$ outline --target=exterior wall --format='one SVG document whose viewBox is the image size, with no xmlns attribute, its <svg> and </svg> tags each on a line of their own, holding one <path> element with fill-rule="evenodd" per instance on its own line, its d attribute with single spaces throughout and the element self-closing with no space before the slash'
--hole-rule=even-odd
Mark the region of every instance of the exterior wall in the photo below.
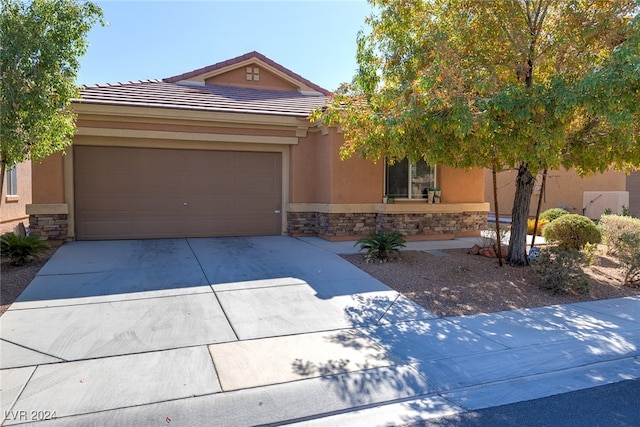
<svg viewBox="0 0 640 427">
<path fill-rule="evenodd" d="M 38 236 L 45 240 L 60 242 L 66 240 L 69 234 L 68 207 L 66 203 L 65 188 L 64 156 L 60 153 L 55 153 L 40 163 L 32 164 L 32 173 L 33 195 L 32 204 L 26 206 L 26 211 L 29 215 L 29 226 L 32 235 Z"/>
<path fill-rule="evenodd" d="M 340 158 L 339 150 L 344 140 L 334 127 L 329 133 L 330 138 L 327 146 L 331 175 L 330 185 L 331 189 L 331 202 L 340 204 L 349 203 L 381 203 L 384 191 L 384 164 L 382 160 L 376 163 L 361 158 L 356 155 L 344 160 Z"/>
<path fill-rule="evenodd" d="M 437 182 L 442 191 L 442 203 L 436 205 L 414 200 L 397 200 L 394 205 L 381 204 L 384 193 L 384 161 L 375 163 L 355 156 L 346 160 L 340 159 L 339 150 L 343 142 L 341 135 L 334 129 L 325 130 L 321 133 L 311 133 L 297 145 L 292 147 L 291 203 L 287 210 L 287 231 L 293 235 L 316 235 L 329 239 L 350 239 L 359 238 L 375 232 L 396 230 L 413 239 L 444 239 L 468 235 L 478 235 L 487 218 L 488 205 L 484 203 L 484 173 L 482 169 L 462 170 L 438 166 Z"/>
<path fill-rule="evenodd" d="M 38 235 L 42 240 L 64 241 L 68 235 L 68 214 L 33 214 L 29 216 L 29 221 L 32 235 Z"/>
<path fill-rule="evenodd" d="M 299 138 L 299 144 L 291 147 L 291 157 L 290 174 L 291 178 L 290 189 L 290 201 L 298 203 L 311 203 L 322 200 L 323 202 L 327 202 L 329 198 L 326 190 L 323 198 L 317 184 L 320 181 L 318 175 L 318 170 L 322 171 L 321 158 L 320 142 L 321 136 L 320 132 L 309 132 L 305 137 Z"/>
<path fill-rule="evenodd" d="M 29 216 L 29 226 L 32 235 L 38 236 L 43 239 L 55 242 L 61 242 L 67 239 L 69 230 L 68 217 L 68 208 L 65 197 L 64 156 L 60 153 L 55 153 L 40 163 L 32 165 L 33 203 L 26 206 L 26 211 Z"/>
<path fill-rule="evenodd" d="M 479 168 L 467 170 L 455 169 L 449 167 L 441 166 L 437 168 L 438 173 L 437 182 L 442 191 L 442 203 L 475 203 L 484 202 L 484 192 L 485 188 L 484 175 L 484 170 Z"/>
<path fill-rule="evenodd" d="M 291 195 L 290 199 L 292 203 L 374 203 L 382 201 L 384 180 L 384 170 L 382 162 L 376 163 L 355 157 L 342 161 L 339 155 L 339 149 L 343 142 L 342 137 L 332 128 L 328 133 L 310 132 L 295 145 L 291 149 Z"/>
<path fill-rule="evenodd" d="M 582 214 L 583 204 L 583 192 L 588 191 L 625 191 L 625 173 L 610 170 L 603 173 L 581 178 L 575 170 L 563 170 L 550 170 L 547 175 L 546 189 L 542 204 L 541 211 L 556 207 L 561 207 L 572 213 Z M 498 200 L 501 216 L 510 216 L 512 211 L 515 189 L 516 171 L 505 171 L 497 174 Z M 490 170 L 485 170 L 485 200 L 490 203 L 491 212 L 495 212 L 494 204 L 492 175 Z M 542 180 L 541 174 L 536 177 L 537 183 L 532 196 L 529 214 L 531 217 L 535 216 Z"/>
<path fill-rule="evenodd" d="M 62 153 L 57 153 L 50 156 L 41 163 L 33 164 L 32 169 L 33 199 L 33 204 L 42 204 L 65 203 L 64 159 Z"/>
<path fill-rule="evenodd" d="M 288 212 L 289 233 L 293 235 L 316 235 L 331 240 L 350 240 L 360 238 L 375 232 L 392 231 L 399 231 L 411 240 L 448 239 L 456 237 L 478 235 L 487 221 L 487 204 L 483 203 L 430 205 L 425 203 L 414 204 L 374 205 L 354 205 L 342 206 L 342 209 L 325 206 L 308 206 L 308 210 L 301 212 Z"/>
<path fill-rule="evenodd" d="M 7 196 L 7 187 L 6 178 L 3 186 L 2 199 L 0 207 L 0 235 L 9 232 L 17 232 L 16 228 L 21 222 L 26 226 L 28 217 L 25 210 L 26 205 L 32 203 L 32 181 L 31 177 L 32 165 L 30 160 L 16 165 L 17 185 L 18 195 Z"/>
</svg>

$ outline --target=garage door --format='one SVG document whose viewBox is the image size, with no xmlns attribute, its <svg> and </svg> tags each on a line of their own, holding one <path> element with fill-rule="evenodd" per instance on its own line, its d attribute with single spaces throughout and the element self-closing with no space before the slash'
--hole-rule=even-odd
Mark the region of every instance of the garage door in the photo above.
<svg viewBox="0 0 640 427">
<path fill-rule="evenodd" d="M 629 207 L 631 214 L 635 215 L 636 217 L 640 217 L 640 171 L 635 171 L 626 177 L 626 189 L 629 193 Z"/>
<path fill-rule="evenodd" d="M 74 170 L 76 237 L 81 240 L 186 237 L 241 236 L 246 235 L 276 235 L 281 233 L 281 153 L 267 153 L 134 148 L 75 146 L 74 151 Z"/>
</svg>

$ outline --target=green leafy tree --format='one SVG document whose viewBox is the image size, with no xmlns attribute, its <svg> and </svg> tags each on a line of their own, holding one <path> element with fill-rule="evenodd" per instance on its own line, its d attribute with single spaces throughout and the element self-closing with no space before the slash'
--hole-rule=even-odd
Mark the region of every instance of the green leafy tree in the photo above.
<svg viewBox="0 0 640 427">
<path fill-rule="evenodd" d="M 526 265 L 526 236 L 528 212 L 536 174 L 545 169 L 574 167 L 583 174 L 604 170 L 611 166 L 624 170 L 640 166 L 640 26 L 637 0 L 504 0 L 498 1 L 444 0 L 369 0 L 376 12 L 366 19 L 371 31 L 359 33 L 357 59 L 359 66 L 353 82 L 341 85 L 325 108 L 314 112 L 310 118 L 342 128 L 345 141 L 340 154 L 345 158 L 357 153 L 366 158 L 398 160 L 407 157 L 413 161 L 421 158 L 430 163 L 462 168 L 516 169 L 517 174 L 508 261 L 515 265 Z"/>
<path fill-rule="evenodd" d="M 101 8 L 90 2 L 77 2 L 73 0 L 0 0 L 0 194 L 4 183 L 5 169 L 28 159 L 39 161 L 69 145 L 75 130 L 75 116 L 68 106 L 71 99 L 78 96 L 78 89 L 75 84 L 79 63 L 78 58 L 87 51 L 86 35 L 97 21 L 103 24 Z"/>
</svg>

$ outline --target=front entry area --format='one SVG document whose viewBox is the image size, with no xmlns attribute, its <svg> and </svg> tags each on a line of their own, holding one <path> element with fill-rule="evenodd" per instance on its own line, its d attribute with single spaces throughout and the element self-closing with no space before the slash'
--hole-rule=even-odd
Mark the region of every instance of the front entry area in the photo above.
<svg viewBox="0 0 640 427">
<path fill-rule="evenodd" d="M 91 240 L 272 235 L 281 235 L 282 185 L 282 153 L 137 148 L 90 146 L 74 146 L 74 179 L 76 238 L 80 240 Z"/>
</svg>

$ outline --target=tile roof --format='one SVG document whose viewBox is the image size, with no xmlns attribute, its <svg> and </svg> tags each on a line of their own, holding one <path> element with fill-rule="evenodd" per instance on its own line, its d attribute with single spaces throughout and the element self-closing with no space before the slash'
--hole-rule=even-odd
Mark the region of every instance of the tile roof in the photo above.
<svg viewBox="0 0 640 427">
<path fill-rule="evenodd" d="M 166 82 L 172 83 L 187 79 L 204 74 L 237 64 L 250 59 L 255 58 L 267 64 L 292 78 L 301 82 L 325 95 L 330 95 L 329 91 L 315 84 L 272 60 L 256 51 L 255 51 L 221 62 L 189 72 L 163 79 Z"/>
<path fill-rule="evenodd" d="M 146 80 L 112 84 L 88 85 L 81 88 L 81 98 L 74 101 L 78 103 L 167 108 L 223 112 L 232 112 L 266 114 L 302 117 L 307 117 L 312 110 L 325 104 L 327 97 L 322 95 L 305 95 L 298 92 L 289 92 L 219 85 L 207 85 L 203 86 L 180 84 L 167 81 L 155 80 Z"/>
</svg>

